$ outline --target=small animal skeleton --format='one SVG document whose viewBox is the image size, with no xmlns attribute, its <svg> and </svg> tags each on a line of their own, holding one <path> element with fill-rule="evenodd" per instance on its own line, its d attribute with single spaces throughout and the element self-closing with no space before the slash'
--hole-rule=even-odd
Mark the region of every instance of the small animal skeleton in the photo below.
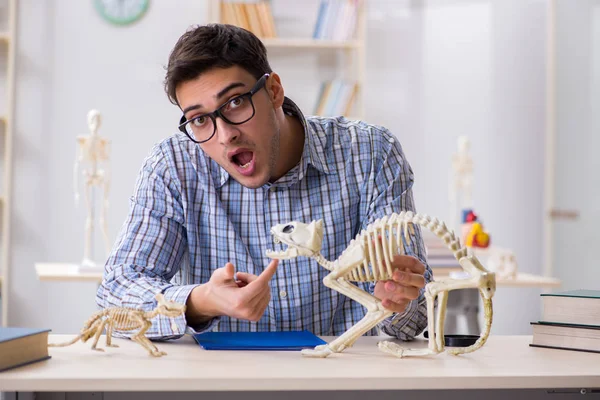
<svg viewBox="0 0 600 400">
<path fill-rule="evenodd" d="M 155 297 L 158 302 L 157 307 L 151 311 L 146 311 L 120 307 L 112 307 L 101 310 L 93 314 L 85 323 L 79 335 L 69 342 L 54 344 L 49 344 L 49 347 L 63 347 L 71 345 L 80 340 L 84 343 L 94 335 L 94 341 L 91 347 L 92 350 L 101 351 L 105 350 L 96 347 L 105 327 L 107 328 L 106 339 L 106 347 L 117 347 L 119 346 L 111 343 L 112 335 L 114 329 L 125 331 L 139 330 L 131 339 L 145 348 L 153 356 L 158 357 L 168 354 L 158 349 L 144 334 L 151 326 L 150 320 L 158 315 L 162 315 L 173 318 L 185 313 L 186 306 L 169 300 L 164 299 L 162 294 L 158 293 Z"/>
<path fill-rule="evenodd" d="M 267 257 L 275 259 L 287 259 L 303 256 L 312 257 L 319 264 L 331 272 L 322 280 L 326 286 L 343 294 L 365 306 L 367 311 L 363 319 L 330 343 L 301 351 L 303 355 L 314 357 L 326 357 L 333 353 L 338 353 L 353 345 L 358 338 L 385 319 L 391 316 L 393 312 L 383 307 L 382 301 L 349 282 L 374 282 L 392 279 L 393 272 L 391 261 L 396 254 L 406 254 L 405 247 L 409 239 L 409 231 L 414 234 L 414 223 L 429 229 L 449 247 L 463 269 L 470 275 L 470 279 L 446 279 L 430 282 L 424 287 L 427 304 L 429 339 L 428 349 L 406 349 L 391 341 L 382 341 L 378 345 L 381 351 L 400 357 L 409 356 L 424 356 L 444 352 L 444 325 L 448 291 L 467 288 L 478 288 L 484 304 L 485 326 L 480 338 L 472 346 L 448 349 L 448 353 L 455 355 L 472 352 L 484 345 L 490 333 L 492 320 L 492 298 L 496 290 L 495 275 L 484 268 L 475 256 L 468 253 L 466 247 L 461 247 L 460 242 L 453 231 L 449 230 L 444 223 L 427 216 L 404 211 L 399 214 L 395 213 L 377 220 L 359 233 L 350 243 L 337 260 L 328 262 L 320 252 L 323 235 L 323 227 L 322 220 L 314 221 L 307 225 L 298 221 L 272 226 L 271 231 L 275 242 L 286 244 L 288 248 L 279 252 L 270 250 L 266 252 Z M 434 308 L 436 297 L 438 301 L 437 322 L 434 317 Z"/>
</svg>

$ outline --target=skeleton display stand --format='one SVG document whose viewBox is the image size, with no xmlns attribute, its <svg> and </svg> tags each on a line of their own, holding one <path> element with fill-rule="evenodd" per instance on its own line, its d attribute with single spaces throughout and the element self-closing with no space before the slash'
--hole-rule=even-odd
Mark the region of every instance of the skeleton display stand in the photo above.
<svg viewBox="0 0 600 400">
<path fill-rule="evenodd" d="M 79 170 L 81 163 L 89 167 L 82 170 L 84 185 L 84 197 L 87 213 L 85 224 L 85 239 L 83 259 L 79 267 L 80 272 L 102 272 L 103 266 L 97 264 L 94 258 L 94 230 L 95 208 L 96 203 L 95 194 L 96 189 L 100 189 L 103 194 L 98 221 L 107 257 L 110 250 L 106 222 L 106 212 L 108 205 L 108 194 L 110 186 L 110 181 L 108 171 L 108 166 L 110 146 L 110 141 L 98 135 L 98 130 L 101 124 L 101 117 L 98 111 L 92 109 L 88 114 L 88 126 L 90 131 L 90 135 L 81 135 L 77 137 L 77 146 L 76 159 L 74 165 L 74 178 L 75 200 L 77 206 L 79 202 Z M 105 169 L 99 168 L 102 163 L 106 164 Z"/>
<path fill-rule="evenodd" d="M 428 348 L 420 349 L 403 348 L 395 342 L 383 341 L 379 343 L 380 350 L 398 357 L 413 356 L 423 356 L 441 353 L 445 350 L 444 329 L 448 296 L 449 291 L 461 289 L 470 289 L 477 290 L 483 299 L 485 316 L 485 327 L 478 340 L 471 346 L 450 348 L 447 352 L 455 355 L 472 352 L 484 345 L 490 333 L 492 321 L 492 298 L 496 290 L 495 275 L 484 268 L 475 256 L 468 254 L 467 249 L 461 246 L 459 238 L 439 220 L 410 212 L 390 215 L 375 221 L 353 239 L 337 260 L 328 262 L 320 252 L 323 236 L 323 226 L 321 220 L 306 224 L 295 221 L 285 224 L 276 225 L 270 229 L 275 242 L 287 245 L 287 249 L 280 251 L 267 251 L 266 256 L 275 259 L 287 259 L 303 256 L 312 258 L 331 273 L 322 280 L 326 286 L 362 304 L 368 310 L 364 318 L 330 343 L 301 351 L 303 355 L 315 357 L 326 357 L 333 353 L 339 353 L 352 346 L 357 339 L 385 319 L 391 316 L 393 312 L 383 307 L 381 300 L 359 288 L 350 282 L 374 282 L 392 279 L 393 272 L 391 262 L 395 254 L 406 254 L 405 244 L 410 242 L 410 237 L 414 232 L 414 224 L 420 225 L 428 229 L 441 239 L 452 252 L 463 269 L 469 276 L 465 279 L 442 279 L 430 282 L 425 287 L 425 297 L 427 301 L 429 344 Z M 436 315 L 434 310 L 436 300 L 438 301 Z"/>
<path fill-rule="evenodd" d="M 145 348 L 151 356 L 158 357 L 168 354 L 158 349 L 145 335 L 146 331 L 152 326 L 150 320 L 158 315 L 162 315 L 170 318 L 174 318 L 185 313 L 186 306 L 172 301 L 166 300 L 160 292 L 154 297 L 157 301 L 157 305 L 155 309 L 151 311 L 145 311 L 120 307 L 113 307 L 104 309 L 93 314 L 85 323 L 79 334 L 69 342 L 48 344 L 49 347 L 63 347 L 71 345 L 79 341 L 86 342 L 92 337 L 95 337 L 91 349 L 97 351 L 103 351 L 105 350 L 97 347 L 100 337 L 106 327 L 106 347 L 111 347 L 115 348 L 119 346 L 112 343 L 112 334 L 115 329 L 123 331 L 139 330 L 131 339 Z"/>
</svg>

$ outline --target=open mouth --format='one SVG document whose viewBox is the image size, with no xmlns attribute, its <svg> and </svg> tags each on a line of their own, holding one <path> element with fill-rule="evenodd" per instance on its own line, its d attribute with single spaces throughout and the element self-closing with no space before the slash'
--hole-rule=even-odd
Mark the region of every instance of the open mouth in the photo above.
<svg viewBox="0 0 600 400">
<path fill-rule="evenodd" d="M 254 158 L 254 156 L 253 152 L 249 151 L 242 151 L 240 152 L 235 154 L 231 157 L 231 161 L 235 164 L 240 168 L 245 169 L 249 168 Z"/>
<path fill-rule="evenodd" d="M 230 155 L 230 161 L 238 172 L 243 175 L 247 176 L 252 175 L 255 169 L 255 156 L 253 151 L 247 150 L 242 150 Z"/>
<path fill-rule="evenodd" d="M 294 247 L 289 247 L 288 247 L 281 251 L 270 250 L 270 249 L 266 251 L 266 256 L 272 259 L 286 259 L 293 258 L 298 256 L 298 249 Z M 282 244 L 282 241 L 276 236 L 274 236 L 273 240 L 275 244 Z"/>
</svg>

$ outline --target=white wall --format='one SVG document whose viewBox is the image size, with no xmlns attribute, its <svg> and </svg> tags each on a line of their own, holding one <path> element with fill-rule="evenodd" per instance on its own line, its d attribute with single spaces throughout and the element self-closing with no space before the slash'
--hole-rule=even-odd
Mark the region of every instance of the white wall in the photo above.
<svg viewBox="0 0 600 400">
<path fill-rule="evenodd" d="M 596 253 L 593 249 L 600 238 L 597 227 L 600 223 L 600 183 L 598 150 L 600 146 L 600 118 L 598 114 L 600 107 L 600 0 L 583 0 L 576 2 L 561 0 L 557 2 L 557 90 L 556 167 L 554 202 L 557 209 L 576 210 L 581 214 L 578 220 L 557 219 L 553 225 L 554 273 L 563 280 L 565 289 L 598 289 L 600 278 Z"/>
<path fill-rule="evenodd" d="M 542 218 L 545 81 L 545 1 L 533 0 L 486 1 L 444 0 L 421 2 L 404 1 L 402 7 L 392 0 L 376 2 L 380 9 L 371 11 L 368 76 L 369 100 L 388 107 L 369 108 L 368 119 L 390 127 L 401 140 L 416 175 L 415 195 L 419 211 L 449 219 L 447 192 L 451 153 L 455 151 L 457 136 L 468 135 L 471 139 L 474 164 L 474 204 L 487 229 L 492 232 L 492 242 L 499 246 L 513 248 L 517 255 L 520 271 L 532 273 L 542 273 Z M 540 289 L 515 289 L 501 288 L 495 298 L 494 334 L 530 334 L 529 322 L 538 318 Z"/>
<path fill-rule="evenodd" d="M 415 194 L 419 211 L 447 218 L 447 170 L 458 135 L 471 136 L 475 171 L 474 201 L 494 243 L 515 249 L 523 271 L 541 273 L 543 171 L 545 0 L 457 0 L 413 1 L 371 0 L 369 8 L 366 121 L 388 126 L 400 139 L 416 174 Z M 33 263 L 54 261 L 75 262 L 82 258 L 84 209 L 73 210 L 72 173 L 76 135 L 87 133 L 86 115 L 89 108 L 98 108 L 105 118 L 100 133 L 113 141 L 112 165 L 114 178 L 110 196 L 109 233 L 113 239 L 125 217 L 137 170 L 153 143 L 172 133 L 180 113 L 167 100 L 162 89 L 163 69 L 172 45 L 189 24 L 204 22 L 204 1 L 193 0 L 172 2 L 153 1 L 147 15 L 134 27 L 113 27 L 100 20 L 89 1 L 54 1 L 20 0 L 19 16 L 18 84 L 17 89 L 12 266 L 9 324 L 50 327 L 56 333 L 75 332 L 94 309 L 95 284 L 38 282 Z M 272 66 L 281 73 L 288 94 L 311 112 L 320 78 L 333 72 L 331 54 L 309 55 L 280 51 L 272 53 Z M 538 317 L 537 289 L 502 289 L 498 293 L 493 334 L 519 334 L 530 333 L 528 322 Z M 281 30 L 307 25 L 292 23 L 293 7 L 288 8 L 285 0 L 275 0 L 276 14 L 287 19 Z"/>
</svg>

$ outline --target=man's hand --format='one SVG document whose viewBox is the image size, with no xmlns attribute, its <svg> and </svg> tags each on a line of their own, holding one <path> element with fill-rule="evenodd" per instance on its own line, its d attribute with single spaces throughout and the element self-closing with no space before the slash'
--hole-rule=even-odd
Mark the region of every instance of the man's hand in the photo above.
<svg viewBox="0 0 600 400">
<path fill-rule="evenodd" d="M 224 315 L 235 318 L 253 321 L 257 321 L 262 317 L 271 297 L 269 283 L 276 271 L 279 261 L 274 259 L 259 276 L 243 272 L 234 273 L 234 266 L 230 263 L 214 271 L 209 281 L 205 284 L 194 288 L 188 298 L 186 317 L 190 325 L 195 325 L 209 320 L 217 316 Z"/>
<path fill-rule="evenodd" d="M 401 313 L 405 311 L 410 301 L 418 298 L 419 290 L 424 287 L 426 282 L 424 277 L 425 267 L 419 260 L 413 257 L 404 255 L 396 255 L 392 261 L 393 273 L 392 280 L 382 281 L 377 282 L 374 291 L 374 296 L 381 300 L 384 307 L 397 313 Z"/>
</svg>

